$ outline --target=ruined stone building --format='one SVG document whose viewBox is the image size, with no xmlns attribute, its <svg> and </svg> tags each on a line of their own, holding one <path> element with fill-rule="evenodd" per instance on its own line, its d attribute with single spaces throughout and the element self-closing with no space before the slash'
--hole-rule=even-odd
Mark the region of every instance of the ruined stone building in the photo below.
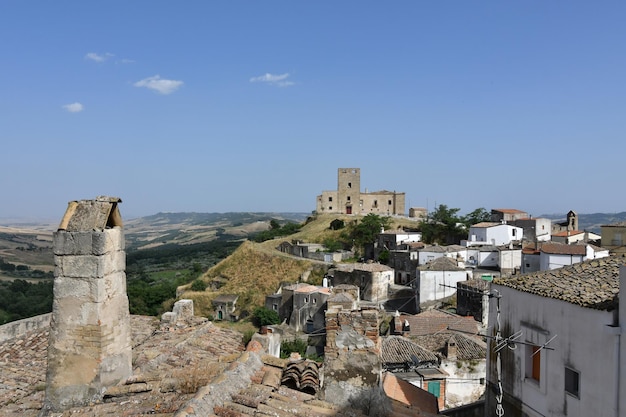
<svg viewBox="0 0 626 417">
<path fill-rule="evenodd" d="M 360 173 L 360 168 L 338 168 L 338 183 L 337 190 L 331 191 L 324 191 L 317 198 L 316 209 L 317 213 L 360 214 L 365 215 L 371 213 L 382 215 L 405 215 L 405 192 L 400 192 L 383 190 L 374 192 L 361 192 Z"/>
</svg>

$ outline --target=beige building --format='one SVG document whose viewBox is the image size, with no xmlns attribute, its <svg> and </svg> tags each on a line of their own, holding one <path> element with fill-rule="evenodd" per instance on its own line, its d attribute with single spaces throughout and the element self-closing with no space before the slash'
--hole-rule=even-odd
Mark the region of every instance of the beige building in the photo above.
<svg viewBox="0 0 626 417">
<path fill-rule="evenodd" d="M 383 190 L 375 192 L 361 192 L 360 175 L 360 168 L 338 168 L 338 186 L 336 191 L 324 191 L 317 198 L 316 209 L 317 213 L 361 214 L 365 215 L 371 213 L 383 215 L 405 215 L 405 193 Z"/>
<path fill-rule="evenodd" d="M 601 246 L 604 248 L 609 249 L 610 253 L 615 254 L 622 254 L 626 253 L 626 222 L 621 222 L 602 226 L 601 227 Z"/>
</svg>

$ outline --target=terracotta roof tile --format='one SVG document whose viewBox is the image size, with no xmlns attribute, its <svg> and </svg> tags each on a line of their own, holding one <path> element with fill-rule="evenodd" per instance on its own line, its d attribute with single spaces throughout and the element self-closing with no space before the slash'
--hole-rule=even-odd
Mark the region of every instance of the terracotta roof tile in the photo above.
<svg viewBox="0 0 626 417">
<path fill-rule="evenodd" d="M 384 364 L 392 364 L 411 363 L 413 360 L 413 356 L 418 359 L 420 363 L 425 362 L 436 364 L 438 363 L 438 359 L 436 355 L 404 337 L 400 336 L 387 336 L 382 339 L 382 348 L 381 359 Z"/>
<path fill-rule="evenodd" d="M 540 248 L 541 252 L 549 254 L 575 255 L 585 256 L 586 252 L 586 245 L 572 245 L 557 243 L 543 243 Z"/>
<path fill-rule="evenodd" d="M 588 308 L 611 311 L 617 307 L 619 291 L 619 267 L 626 264 L 626 259 L 622 256 L 611 256 L 598 259 L 590 260 L 553 270 L 542 271 L 505 278 L 494 279 L 494 284 L 505 286 L 521 291 L 545 297 L 557 299 Z"/>
<path fill-rule="evenodd" d="M 441 332 L 448 332 L 449 327 L 469 333 L 476 333 L 478 330 L 478 325 L 473 317 L 465 317 L 450 313 L 445 312 L 438 310 L 428 310 L 416 315 L 401 315 L 400 320 L 409 322 L 410 329 L 409 333 L 411 337 L 415 336 L 433 334 Z"/>
</svg>

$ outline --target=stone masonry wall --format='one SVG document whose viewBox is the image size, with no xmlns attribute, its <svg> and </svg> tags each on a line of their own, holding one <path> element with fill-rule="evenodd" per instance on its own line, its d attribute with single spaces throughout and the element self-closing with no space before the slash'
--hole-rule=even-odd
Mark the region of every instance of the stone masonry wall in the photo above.
<svg viewBox="0 0 626 417">
<path fill-rule="evenodd" d="M 129 308 L 126 292 L 124 237 L 121 226 L 109 229 L 73 232 L 58 230 L 54 235 L 55 274 L 53 307 L 48 354 L 48 365 L 46 395 L 43 412 L 63 410 L 76 405 L 83 405 L 101 400 L 105 388 L 127 378 L 132 375 L 132 357 Z"/>
<path fill-rule="evenodd" d="M 324 365 L 324 394 L 326 401 L 347 407 L 368 408 L 368 412 L 373 412 L 375 407 L 384 407 L 384 403 L 380 388 L 382 366 L 380 358 L 381 344 L 379 333 L 380 318 L 377 310 L 373 309 L 365 310 L 344 310 L 340 308 L 331 308 L 326 313 L 326 341 Z M 370 415 L 383 415 L 375 413 Z"/>
</svg>

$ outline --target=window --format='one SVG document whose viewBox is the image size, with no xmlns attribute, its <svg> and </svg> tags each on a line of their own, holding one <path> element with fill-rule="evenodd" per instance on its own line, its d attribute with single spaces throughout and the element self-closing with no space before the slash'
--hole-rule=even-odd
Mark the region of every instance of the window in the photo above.
<svg viewBox="0 0 626 417">
<path fill-rule="evenodd" d="M 272 307 L 274 311 L 278 311 L 278 304 L 274 303 L 273 303 Z"/>
<path fill-rule="evenodd" d="M 329 202 L 332 202 L 333 201 L 332 196 L 329 196 L 328 199 Z"/>
<path fill-rule="evenodd" d="M 377 207 L 377 200 L 374 200 L 373 205 L 375 207 Z"/>
<path fill-rule="evenodd" d="M 580 377 L 579 372 L 565 366 L 565 391 L 579 399 Z"/>
<path fill-rule="evenodd" d="M 352 188 L 352 183 L 350 182 L 348 182 L 347 186 L 349 187 L 347 188 Z"/>
<path fill-rule="evenodd" d="M 315 304 L 317 303 L 317 298 L 314 297 L 312 300 L 312 303 Z"/>
<path fill-rule="evenodd" d="M 540 346 L 532 345 L 526 345 L 526 355 L 525 378 L 533 380 L 539 383 L 541 378 L 541 356 L 542 354 Z"/>
<path fill-rule="evenodd" d="M 512 229 L 512 236 L 515 237 L 516 237 L 516 229 Z"/>
<path fill-rule="evenodd" d="M 349 196 L 347 196 L 347 201 L 351 201 L 351 197 Z"/>
<path fill-rule="evenodd" d="M 308 303 L 309 302 L 309 298 L 307 295 L 304 300 L 305 303 Z"/>
<path fill-rule="evenodd" d="M 391 205 L 392 204 L 392 200 L 388 200 L 388 205 Z"/>
<path fill-rule="evenodd" d="M 332 206 L 328 206 L 330 207 L 327 209 L 332 210 Z"/>
</svg>

